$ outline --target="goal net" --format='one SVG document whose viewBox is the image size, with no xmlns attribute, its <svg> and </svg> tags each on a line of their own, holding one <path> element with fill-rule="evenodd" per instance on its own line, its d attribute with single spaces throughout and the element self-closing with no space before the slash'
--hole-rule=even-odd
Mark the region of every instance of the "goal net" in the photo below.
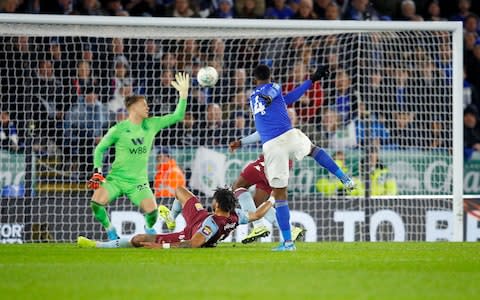
<svg viewBox="0 0 480 300">
<path fill-rule="evenodd" d="M 274 80 L 282 85 L 285 94 L 304 81 L 318 67 L 327 66 L 330 72 L 289 108 L 292 122 L 316 144 L 326 149 L 357 183 L 358 189 L 347 194 L 335 179 L 308 157 L 292 166 L 289 189 L 293 223 L 307 229 L 305 241 L 463 240 L 461 89 L 461 26 L 455 23 L 311 22 L 283 22 L 256 20 L 175 20 L 167 19 L 2 15 L 0 19 L 0 60 L 2 128 L 0 157 L 1 217 L 1 242 L 74 241 L 79 234 L 98 239 L 106 238 L 100 224 L 93 219 L 90 204 L 91 192 L 85 184 L 93 169 L 93 149 L 110 126 L 126 118 L 123 100 L 131 94 L 145 95 L 152 115 L 162 115 L 174 111 L 178 96 L 169 84 L 178 70 L 193 74 L 185 120 L 158 133 L 149 163 L 149 178 L 153 187 L 162 157 L 166 155 L 174 159 L 186 175 L 187 185 L 196 192 L 208 207 L 212 188 L 218 185 L 232 185 L 245 165 L 261 155 L 261 144 L 249 145 L 234 153 L 228 152 L 227 144 L 255 131 L 247 97 L 254 87 L 252 69 L 261 62 L 272 67 Z M 127 198 L 122 197 L 107 206 L 112 222 L 123 237 L 143 232 L 143 215 Z M 214 66 L 221 78 L 213 88 L 200 88 L 195 77 L 199 67 Z M 173 199 L 159 193 L 156 201 L 169 206 Z M 111 150 L 104 160 L 106 174 L 115 155 Z M 240 239 L 248 229 L 242 226 L 233 237 L 234 242 Z M 167 231 L 160 221 L 155 225 L 158 232 Z M 274 235 L 265 240 L 278 239 L 278 231 Z"/>
</svg>

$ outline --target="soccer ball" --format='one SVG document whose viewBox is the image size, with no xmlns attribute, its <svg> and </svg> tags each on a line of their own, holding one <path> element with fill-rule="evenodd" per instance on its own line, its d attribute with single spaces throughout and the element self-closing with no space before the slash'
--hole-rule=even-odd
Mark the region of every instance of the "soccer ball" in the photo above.
<svg viewBox="0 0 480 300">
<path fill-rule="evenodd" d="M 214 68 L 210 66 L 205 66 L 207 67 L 203 67 L 198 71 L 197 76 L 197 80 L 201 87 L 211 87 L 213 86 L 217 83 L 218 79 L 218 73 L 215 68 Z"/>
</svg>

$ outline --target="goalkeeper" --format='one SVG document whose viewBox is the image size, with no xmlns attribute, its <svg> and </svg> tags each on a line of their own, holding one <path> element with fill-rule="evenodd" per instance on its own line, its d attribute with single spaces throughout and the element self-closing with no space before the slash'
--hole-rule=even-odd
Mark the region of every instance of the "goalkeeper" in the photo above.
<svg viewBox="0 0 480 300">
<path fill-rule="evenodd" d="M 145 214 L 145 233 L 150 234 L 155 234 L 153 227 L 158 217 L 157 205 L 148 181 L 147 167 L 153 141 L 157 133 L 162 129 L 183 120 L 185 115 L 189 85 L 189 75 L 185 73 L 176 73 L 175 80 L 171 84 L 179 93 L 179 101 L 174 112 L 160 117 L 148 117 L 149 109 L 144 96 L 130 96 L 125 99 L 125 103 L 128 113 L 128 119 L 118 123 L 109 129 L 95 149 L 94 154 L 94 173 L 88 184 L 90 188 L 95 190 L 91 200 L 91 207 L 95 217 L 105 229 L 110 240 L 119 239 L 116 230 L 110 222 L 105 206 L 123 195 L 127 195 L 130 201 L 141 208 Z M 106 180 L 102 174 L 102 162 L 105 151 L 115 143 L 115 159 Z"/>
</svg>

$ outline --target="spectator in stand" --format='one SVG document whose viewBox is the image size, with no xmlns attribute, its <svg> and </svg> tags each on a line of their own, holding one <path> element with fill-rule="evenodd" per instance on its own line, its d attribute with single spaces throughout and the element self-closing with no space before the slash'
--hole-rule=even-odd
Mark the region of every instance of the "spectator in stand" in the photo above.
<svg viewBox="0 0 480 300">
<path fill-rule="evenodd" d="M 292 19 L 313 20 L 318 19 L 318 18 L 313 9 L 313 0 L 300 0 L 298 5 L 298 9 L 296 13 L 292 18 Z"/>
<path fill-rule="evenodd" d="M 334 2 L 333 1 L 326 7 L 325 14 L 325 20 L 332 20 L 330 21 L 336 20 L 340 20 L 341 16 L 340 15 L 340 9 L 338 5 Z"/>
<path fill-rule="evenodd" d="M 164 69 L 174 72 L 177 70 L 178 61 L 177 57 L 174 53 L 170 52 L 164 52 L 161 58 L 161 68 Z"/>
<path fill-rule="evenodd" d="M 10 113 L 5 109 L 1 108 L 0 111 L 0 150 L 6 150 L 12 152 L 17 152 L 23 148 L 23 143 L 20 142 L 17 127 L 15 123 L 10 119 Z"/>
<path fill-rule="evenodd" d="M 199 145 L 198 132 L 198 124 L 197 120 L 192 112 L 187 111 L 185 114 L 185 118 L 182 122 L 178 123 L 172 127 L 166 128 L 161 131 L 161 139 L 157 139 L 156 145 L 168 146 L 191 147 Z"/>
<path fill-rule="evenodd" d="M 378 14 L 374 8 L 370 6 L 369 0 L 351 0 L 344 14 L 343 15 L 342 19 L 347 20 L 355 20 L 359 21 L 364 20 L 378 20 L 380 19 Z"/>
<path fill-rule="evenodd" d="M 113 77 L 110 81 L 109 90 L 109 96 L 118 97 L 120 90 L 123 84 L 125 79 L 129 78 L 130 74 L 130 68 L 129 63 L 125 57 L 123 56 L 118 56 L 116 60 L 113 72 Z"/>
<path fill-rule="evenodd" d="M 248 97 L 247 93 L 243 91 L 239 91 L 231 97 L 228 99 L 232 99 L 232 100 L 223 106 L 223 111 L 225 112 L 224 116 L 226 119 L 229 117 L 229 113 L 234 111 L 238 112 L 240 111 L 245 113 L 249 112 L 249 108 Z"/>
<path fill-rule="evenodd" d="M 125 97 L 133 95 L 133 83 L 132 79 L 128 78 L 126 78 L 120 81 L 119 82 L 118 88 L 117 90 L 118 92 L 114 94 L 113 98 L 108 102 L 108 110 L 114 113 L 118 112 L 119 110 L 126 109 L 125 104 Z"/>
<path fill-rule="evenodd" d="M 339 70 L 336 72 L 335 85 L 335 101 L 334 106 L 342 121 L 344 125 L 348 123 L 355 118 L 355 110 L 350 88 L 351 83 L 349 74 L 344 70 Z"/>
<path fill-rule="evenodd" d="M 334 0 L 314 0 L 314 11 L 316 15 L 317 15 L 319 19 L 326 19 L 326 11 L 328 6 L 333 3 L 334 4 L 336 4 Z"/>
<path fill-rule="evenodd" d="M 190 4 L 188 0 L 175 0 L 173 6 L 167 10 L 166 15 L 164 16 L 171 17 L 200 17 L 200 16 L 194 9 Z"/>
<path fill-rule="evenodd" d="M 106 14 L 112 16 L 117 16 L 122 15 L 127 11 L 125 11 L 121 0 L 106 0 L 105 2 L 104 0 L 104 5 Z"/>
<path fill-rule="evenodd" d="M 300 123 L 306 123 L 311 122 L 316 115 L 316 113 L 321 106 L 323 102 L 323 92 L 321 86 L 320 81 L 316 81 L 313 85 L 300 99 L 300 100 L 294 103 L 294 107 L 297 113 Z M 304 80 L 308 78 L 308 73 L 310 73 L 306 70 L 306 66 L 303 62 L 299 62 L 294 65 L 293 69 L 292 76 L 289 81 L 283 87 L 283 93 L 285 94 L 291 91 L 296 87 L 301 84 Z"/>
<path fill-rule="evenodd" d="M 48 51 L 48 58 L 52 63 L 53 68 L 55 73 L 55 77 L 64 82 L 68 81 L 69 73 L 69 62 L 65 54 L 62 50 L 62 45 L 60 44 L 59 39 L 55 37 L 49 40 Z"/>
<path fill-rule="evenodd" d="M 105 127 L 109 121 L 109 113 L 106 107 L 98 101 L 98 96 L 94 87 L 88 87 L 85 91 L 84 96 L 80 96 L 79 102 L 75 105 L 66 113 L 64 125 L 65 135 L 64 134 L 65 152 L 71 155 L 73 163 L 77 163 L 79 168 L 78 171 L 87 173 L 91 171 L 89 168 L 93 162 L 93 152 L 96 145 L 101 139 Z"/>
<path fill-rule="evenodd" d="M 427 13 L 425 16 L 425 21 L 447 21 L 447 19 L 442 17 L 441 14 L 441 10 L 438 0 L 432 0 L 428 5 L 427 9 Z"/>
<path fill-rule="evenodd" d="M 464 71 L 463 92 L 463 104 L 464 110 L 467 106 L 472 105 L 474 106 L 478 109 L 476 110 L 480 109 L 480 97 L 476 88 L 476 87 L 469 82 L 466 77 L 466 73 L 465 66 L 464 67 Z"/>
<path fill-rule="evenodd" d="M 103 15 L 106 13 L 102 11 L 101 3 L 97 0 L 81 0 L 76 3 L 73 14 L 78 15 Z"/>
<path fill-rule="evenodd" d="M 464 21 L 464 31 L 467 32 L 476 33 L 477 35 L 480 34 L 479 27 L 479 18 L 478 16 L 474 14 L 471 14 L 467 16 Z"/>
<path fill-rule="evenodd" d="M 172 87 L 170 83 L 175 80 L 173 71 L 166 69 L 165 68 L 158 78 L 154 78 L 154 80 L 151 85 L 146 88 L 145 93 L 151 104 L 150 110 L 151 110 L 153 115 L 162 115 L 167 114 L 175 110 L 176 102 L 177 104 L 176 94 L 176 90 Z"/>
<path fill-rule="evenodd" d="M 168 2 L 166 1 L 142 0 L 130 0 L 125 7 L 128 12 L 133 16 L 157 17 L 162 17 L 164 14 L 164 2 Z"/>
<path fill-rule="evenodd" d="M 321 118 L 320 128 L 315 132 L 313 140 L 322 143 L 322 147 L 334 150 L 340 150 L 346 148 L 357 147 L 355 132 L 355 126 L 354 122 L 349 122 L 348 124 L 344 124 L 341 117 L 336 110 L 325 106 L 320 112 Z"/>
<path fill-rule="evenodd" d="M 133 78 L 137 78 L 139 82 L 137 86 L 142 92 L 140 92 L 141 94 L 145 93 L 145 89 L 152 86 L 155 81 L 160 77 L 162 70 L 160 60 L 161 54 L 159 46 L 156 41 L 151 39 L 147 39 L 139 50 L 140 53 L 132 61 L 132 65 L 131 69 Z"/>
<path fill-rule="evenodd" d="M 201 145 L 210 146 L 220 146 L 225 144 L 228 142 L 224 140 L 228 138 L 225 133 L 226 124 L 222 117 L 223 113 L 221 107 L 217 104 L 213 103 L 208 105 L 206 111 L 205 118 L 198 126 L 199 129 L 198 136 Z"/>
<path fill-rule="evenodd" d="M 216 18 L 224 18 L 228 19 L 229 18 L 233 18 L 235 13 L 234 9 L 233 0 L 218 0 L 218 6 L 209 17 Z"/>
<path fill-rule="evenodd" d="M 424 141 L 419 138 L 419 130 L 416 126 L 415 117 L 414 113 L 404 110 L 398 110 L 394 115 L 394 127 L 390 129 L 392 144 L 402 149 L 409 147 L 421 147 Z"/>
<path fill-rule="evenodd" d="M 409 21 L 423 21 L 423 18 L 419 15 L 416 14 L 416 5 L 414 1 L 412 0 L 403 0 L 401 4 L 401 16 L 398 20 Z"/>
<path fill-rule="evenodd" d="M 80 61 L 77 65 L 77 75 L 75 79 L 73 79 L 73 87 L 77 96 L 80 96 L 85 95 L 86 90 L 88 87 L 97 86 L 98 82 L 93 78 L 90 63 L 86 61 Z"/>
<path fill-rule="evenodd" d="M 40 0 L 39 3 L 39 9 L 41 14 L 55 14 L 66 15 L 70 14 L 73 10 L 73 0 L 48 0 L 50 1 L 44 0 Z"/>
<path fill-rule="evenodd" d="M 265 1 L 263 0 L 235 0 L 234 2 L 235 4 L 236 16 L 240 18 L 248 18 L 253 19 L 262 18 L 265 14 Z"/>
<path fill-rule="evenodd" d="M 467 106 L 464 110 L 464 151 L 465 159 L 468 160 L 472 157 L 473 153 L 480 153 L 480 124 L 478 121 L 478 110 L 473 106 Z"/>
<path fill-rule="evenodd" d="M 19 1 L 17 0 L 6 0 L 0 2 L 0 13 L 19 13 L 22 11 L 17 11 L 19 5 Z"/>
<path fill-rule="evenodd" d="M 177 187 L 186 187 L 186 178 L 184 173 L 170 153 L 169 149 L 166 147 L 161 147 L 158 153 L 157 158 L 157 162 L 156 173 L 154 181 L 154 185 L 155 197 L 160 198 L 175 198 L 175 191 Z"/>
<path fill-rule="evenodd" d="M 265 14 L 265 18 L 270 19 L 291 19 L 295 13 L 294 12 L 291 8 L 290 6 L 286 5 L 286 0 L 274 0 L 273 2 L 273 6 L 268 7 Z"/>
<path fill-rule="evenodd" d="M 192 73 L 193 65 L 195 63 L 200 63 L 200 53 L 199 48 L 198 41 L 194 39 L 185 39 L 177 56 L 177 64 L 176 68 L 179 70 L 183 70 L 186 72 Z"/>
<path fill-rule="evenodd" d="M 470 7 L 471 9 L 471 0 L 458 0 L 458 8 L 459 12 L 451 17 L 450 20 L 453 21 L 460 21 L 465 23 L 465 19 L 471 14 Z"/>
<path fill-rule="evenodd" d="M 224 130 L 225 139 L 228 143 L 232 141 L 241 139 L 243 137 L 247 136 L 256 130 L 252 129 L 249 125 L 250 123 L 248 117 L 248 113 L 244 111 L 234 111 L 230 113 L 228 120 L 231 120 L 228 126 L 228 130 Z"/>
</svg>

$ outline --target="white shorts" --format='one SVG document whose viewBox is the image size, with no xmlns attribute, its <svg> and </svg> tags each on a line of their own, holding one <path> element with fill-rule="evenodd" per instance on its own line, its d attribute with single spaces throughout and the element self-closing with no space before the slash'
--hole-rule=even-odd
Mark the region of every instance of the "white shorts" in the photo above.
<svg viewBox="0 0 480 300">
<path fill-rule="evenodd" d="M 308 137 L 299 129 L 294 128 L 275 138 L 270 140 L 263 144 L 263 150 L 265 161 L 265 173 L 271 187 L 276 188 L 288 187 L 289 171 L 289 159 L 301 160 L 311 152 L 312 147 L 312 143 Z"/>
</svg>

